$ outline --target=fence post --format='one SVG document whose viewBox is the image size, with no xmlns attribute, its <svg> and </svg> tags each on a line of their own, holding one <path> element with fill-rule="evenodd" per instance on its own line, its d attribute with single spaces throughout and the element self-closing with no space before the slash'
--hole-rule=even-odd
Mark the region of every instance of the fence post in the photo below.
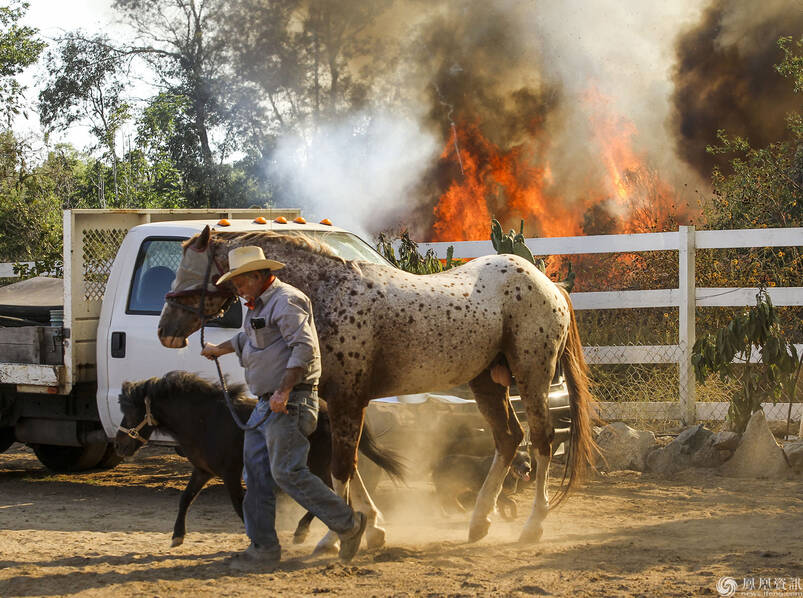
<svg viewBox="0 0 803 598">
<path fill-rule="evenodd" d="M 695 319 L 696 297 L 695 270 L 695 228 L 691 226 L 679 226 L 679 328 L 678 343 L 681 349 L 681 355 L 679 363 L 679 395 L 681 406 L 681 418 L 686 425 L 691 425 L 696 421 L 695 378 L 691 361 L 692 349 L 695 342 Z"/>
</svg>

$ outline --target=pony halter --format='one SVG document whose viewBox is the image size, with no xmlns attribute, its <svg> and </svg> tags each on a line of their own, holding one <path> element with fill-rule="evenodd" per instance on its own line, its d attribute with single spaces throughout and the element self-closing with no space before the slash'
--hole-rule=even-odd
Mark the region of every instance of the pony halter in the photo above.
<svg viewBox="0 0 803 598">
<path fill-rule="evenodd" d="M 140 430 L 148 425 L 154 428 L 158 427 L 158 423 L 153 415 L 151 409 L 151 402 L 150 397 L 145 396 L 144 402 L 146 411 L 144 419 L 136 426 L 131 428 L 126 428 L 121 425 L 119 426 L 119 430 L 123 432 L 133 439 L 138 441 L 145 445 L 149 439 L 145 438 L 140 435 Z"/>
</svg>

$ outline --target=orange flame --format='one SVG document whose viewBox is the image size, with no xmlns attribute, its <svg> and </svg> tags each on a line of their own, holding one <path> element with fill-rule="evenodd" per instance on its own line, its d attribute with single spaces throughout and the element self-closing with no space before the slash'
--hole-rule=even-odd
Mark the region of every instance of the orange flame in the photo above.
<svg viewBox="0 0 803 598">
<path fill-rule="evenodd" d="M 518 145 L 506 150 L 500 148 L 485 137 L 476 125 L 468 125 L 458 129 L 454 127 L 440 159 L 458 170 L 447 190 L 443 193 L 434 209 L 436 220 L 433 226 L 432 241 L 485 240 L 489 238 L 491 216 L 505 221 L 524 218 L 532 230 L 533 225 L 543 236 L 567 236 L 579 233 L 575 217 L 562 204 L 547 197 L 543 190 L 550 174 L 548 165 L 543 167 L 534 166 L 526 145 Z"/>
<path fill-rule="evenodd" d="M 489 238 L 490 219 L 495 216 L 505 226 L 517 226 L 520 218 L 526 219 L 525 236 L 570 236 L 582 234 L 584 215 L 595 206 L 602 206 L 602 212 L 609 215 L 615 223 L 604 232 L 644 232 L 654 230 L 667 230 L 685 218 L 678 211 L 673 189 L 647 166 L 647 157 L 633 149 L 639 134 L 633 122 L 614 113 L 611 101 L 592 86 L 583 97 L 592 131 L 592 145 L 596 148 L 603 175 L 589 175 L 585 192 L 567 199 L 560 191 L 560 181 L 554 181 L 550 165 L 542 156 L 549 143 L 542 132 L 538 137 L 503 150 L 483 135 L 478 124 L 466 124 L 453 128 L 440 158 L 440 164 L 451 176 L 433 211 L 435 217 L 430 241 L 485 240 Z"/>
</svg>

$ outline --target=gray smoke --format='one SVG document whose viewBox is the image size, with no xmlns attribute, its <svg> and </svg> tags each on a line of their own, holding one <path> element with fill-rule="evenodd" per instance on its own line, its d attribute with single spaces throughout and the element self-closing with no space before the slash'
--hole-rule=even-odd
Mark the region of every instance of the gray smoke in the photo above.
<svg viewBox="0 0 803 598">
<path fill-rule="evenodd" d="M 786 113 L 800 109 L 800 99 L 794 96 L 791 83 L 775 72 L 773 65 L 780 61 L 781 53 L 776 43 L 780 36 L 799 36 L 803 30 L 803 7 L 801 3 L 782 0 L 755 2 L 751 0 L 716 0 L 708 6 L 699 22 L 679 36 L 677 42 L 677 64 L 673 74 L 674 85 L 672 126 L 677 137 L 676 144 L 679 156 L 704 176 L 710 175 L 712 167 L 725 159 L 707 154 L 705 146 L 716 143 L 716 130 L 725 129 L 728 134 L 746 137 L 757 148 L 783 137 Z"/>
<path fill-rule="evenodd" d="M 615 218 L 625 216 L 611 199 L 615 194 L 606 175 L 603 150 L 595 133 L 596 119 L 607 119 L 615 128 L 631 130 L 629 141 L 650 172 L 637 174 L 640 181 L 660 178 L 675 190 L 677 206 L 693 199 L 678 190 L 704 188 L 708 173 L 696 162 L 689 169 L 687 152 L 676 152 L 673 117 L 679 110 L 675 73 L 677 33 L 696 26 L 701 18 L 701 6 L 693 0 L 664 3 L 625 3 L 609 0 L 591 3 L 580 0 L 551 3 L 498 0 L 494 2 L 399 0 L 365 30 L 364 36 L 383 40 L 386 51 L 385 70 L 376 70 L 365 81 L 365 106 L 359 115 L 320 129 L 317 133 L 280 140 L 273 171 L 282 189 L 282 201 L 301 205 L 315 214 L 332 218 L 333 211 L 353 219 L 348 224 L 367 234 L 389 228 L 409 227 L 416 239 L 431 237 L 435 206 L 445 190 L 465 175 L 455 163 L 438 158 L 455 128 L 476 127 L 485 140 L 503 152 L 519 152 L 532 166 L 548 168 L 545 195 L 548 210 L 572 208 L 582 223 L 584 212 L 594 206 Z M 504 228 L 517 226 L 519 216 L 502 193 L 486 198 L 490 211 L 502 219 Z M 478 139 L 463 139 L 461 150 L 472 151 L 486 167 L 492 158 Z M 732 11 L 729 32 L 751 21 L 745 12 Z M 715 130 L 715 114 L 695 128 Z M 539 223 L 528 221 L 528 231 L 539 231 Z M 515 176 L 529 176 L 526 168 Z"/>
</svg>

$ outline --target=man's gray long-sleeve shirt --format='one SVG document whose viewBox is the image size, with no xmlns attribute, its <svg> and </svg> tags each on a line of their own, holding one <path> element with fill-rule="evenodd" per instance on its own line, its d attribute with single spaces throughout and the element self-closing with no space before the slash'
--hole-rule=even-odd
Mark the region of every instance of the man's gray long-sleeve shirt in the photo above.
<svg viewBox="0 0 803 598">
<path fill-rule="evenodd" d="M 291 285 L 282 282 L 277 278 L 254 302 L 254 308 L 248 310 L 244 320 L 243 330 L 230 340 L 245 371 L 246 382 L 251 393 L 260 396 L 278 389 L 287 368 L 304 368 L 302 383 L 317 384 L 321 374 L 320 350 L 310 300 L 305 294 Z"/>
</svg>

